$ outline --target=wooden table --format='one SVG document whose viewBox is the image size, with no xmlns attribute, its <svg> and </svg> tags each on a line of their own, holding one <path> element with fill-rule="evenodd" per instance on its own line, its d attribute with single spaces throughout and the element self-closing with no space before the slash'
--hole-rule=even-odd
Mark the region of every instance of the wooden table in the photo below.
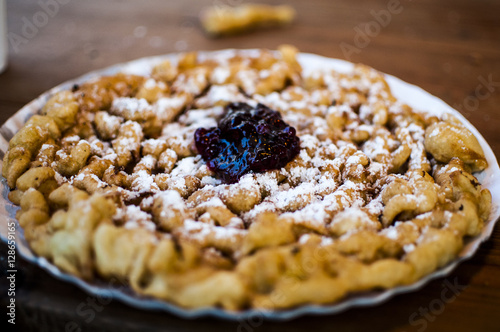
<svg viewBox="0 0 500 332">
<path fill-rule="evenodd" d="M 197 16 L 202 6 L 214 4 L 220 6 L 235 5 L 243 0 L 181 1 L 147 0 L 93 0 L 81 1 L 57 0 L 61 5 L 49 7 L 46 22 L 38 1 L 7 0 L 9 32 L 17 34 L 9 52 L 9 67 L 0 77 L 0 119 L 2 123 L 22 106 L 46 90 L 62 82 L 95 69 L 145 56 L 188 50 L 210 50 L 226 48 L 274 48 L 283 43 L 295 44 L 300 50 L 363 63 L 417 85 L 442 99 L 462 112 L 480 130 L 499 158 L 500 154 L 500 60 L 500 1 L 414 0 L 341 1 L 299 0 L 288 1 L 299 11 L 294 25 L 287 28 L 253 32 L 247 35 L 220 39 L 209 39 L 200 29 Z M 59 282 L 43 271 L 19 260 L 18 289 L 18 326 L 24 330 L 42 330 L 46 326 L 51 326 L 50 331 L 63 331 L 75 326 L 83 330 L 243 331 L 332 331 L 384 330 L 392 331 L 500 331 L 500 228 L 496 227 L 492 238 L 480 248 L 474 258 L 462 264 L 448 278 L 433 281 L 419 291 L 397 296 L 376 307 L 352 309 L 337 315 L 317 317 L 311 316 L 284 323 L 266 322 L 229 322 L 212 319 L 184 320 L 168 314 L 137 310 L 115 301 L 102 306 L 98 303 L 90 312 L 84 303 L 95 299 L 73 286 Z M 452 298 L 449 285 L 455 283 L 468 286 Z M 0 282 L 3 309 L 6 302 L 6 280 L 3 275 Z M 2 244 L 2 272 L 5 268 L 4 252 L 7 248 Z M 31 29 L 27 26 L 37 20 L 41 28 Z M 370 35 L 361 36 L 365 28 Z M 484 82 L 491 81 L 485 90 Z"/>
</svg>

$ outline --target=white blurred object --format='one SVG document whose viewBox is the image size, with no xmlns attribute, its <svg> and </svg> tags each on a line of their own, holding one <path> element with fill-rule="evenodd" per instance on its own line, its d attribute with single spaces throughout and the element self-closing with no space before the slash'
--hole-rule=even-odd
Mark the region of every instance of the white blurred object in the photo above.
<svg viewBox="0 0 500 332">
<path fill-rule="evenodd" d="M 8 52 L 7 35 L 7 21 L 6 8 L 6 4 L 5 0 L 0 0 L 0 73 L 4 71 L 6 67 L 7 63 Z"/>
</svg>

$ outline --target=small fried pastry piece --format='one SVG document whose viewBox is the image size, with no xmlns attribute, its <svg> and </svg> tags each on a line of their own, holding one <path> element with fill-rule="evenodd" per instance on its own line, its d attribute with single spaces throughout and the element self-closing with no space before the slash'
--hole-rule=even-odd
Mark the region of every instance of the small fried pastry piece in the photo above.
<svg viewBox="0 0 500 332">
<path fill-rule="evenodd" d="M 257 27 L 266 26 L 279 26 L 289 24 L 294 19 L 296 12 L 290 5 L 273 6 L 260 4 L 246 4 L 244 5 L 235 7 L 223 6 L 214 6 L 207 9 L 202 13 L 200 19 L 206 32 L 212 35 L 224 35 L 241 33 Z"/>
</svg>

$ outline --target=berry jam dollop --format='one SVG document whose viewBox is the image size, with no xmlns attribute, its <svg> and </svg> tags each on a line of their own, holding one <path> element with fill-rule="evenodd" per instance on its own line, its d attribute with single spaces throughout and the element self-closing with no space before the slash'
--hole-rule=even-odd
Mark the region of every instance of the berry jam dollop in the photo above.
<svg viewBox="0 0 500 332">
<path fill-rule="evenodd" d="M 279 112 L 275 111 L 260 103 L 253 107 L 245 103 L 232 103 L 226 106 L 224 116 L 218 121 L 218 127 L 206 128 L 198 128 L 195 133 L 195 144 L 198 152 L 206 162 L 209 169 L 216 173 L 216 176 L 226 183 L 236 183 L 242 175 L 252 172 L 257 173 L 269 170 L 282 168 L 300 152 L 300 141 L 296 134 L 296 130 L 284 122 Z"/>
</svg>

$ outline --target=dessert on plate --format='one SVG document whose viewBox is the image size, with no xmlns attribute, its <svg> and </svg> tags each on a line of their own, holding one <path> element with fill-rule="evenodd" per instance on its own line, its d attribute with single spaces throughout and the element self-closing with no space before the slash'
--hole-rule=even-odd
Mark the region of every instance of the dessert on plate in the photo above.
<svg viewBox="0 0 500 332">
<path fill-rule="evenodd" d="M 53 94 L 40 111 L 13 136 L 3 160 L 2 174 L 11 190 L 8 198 L 20 207 L 16 217 L 34 254 L 44 257 L 64 271 L 86 280 L 120 278 L 138 294 L 158 298 L 186 308 L 219 307 L 230 310 L 259 309 L 284 309 L 309 304 L 332 304 L 350 294 L 411 284 L 455 259 L 466 238 L 479 234 L 491 211 L 491 195 L 472 174 L 489 166 L 477 138 L 452 114 L 439 114 L 413 109 L 395 98 L 381 73 L 364 65 L 356 65 L 352 72 L 344 73 L 322 68 L 305 72 L 297 60 L 297 49 L 284 45 L 277 50 L 231 50 L 203 54 L 187 53 L 152 65 L 147 75 L 119 74 L 99 77 Z"/>
</svg>

